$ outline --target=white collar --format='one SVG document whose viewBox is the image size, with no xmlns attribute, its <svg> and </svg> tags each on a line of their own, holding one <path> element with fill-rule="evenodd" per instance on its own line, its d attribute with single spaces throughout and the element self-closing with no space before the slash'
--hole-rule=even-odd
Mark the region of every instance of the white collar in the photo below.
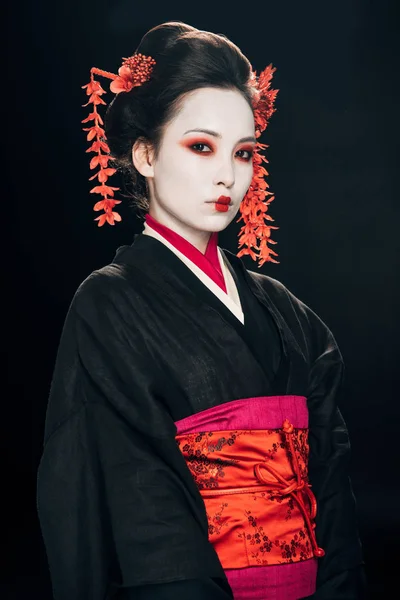
<svg viewBox="0 0 400 600">
<path fill-rule="evenodd" d="M 148 235 L 157 239 L 170 249 L 213 293 L 226 305 L 242 324 L 244 324 L 244 316 L 236 286 L 232 276 L 225 263 L 223 256 L 219 247 L 217 247 L 218 258 L 224 278 L 227 290 L 227 294 L 206 274 L 192 261 L 188 258 L 160 234 L 149 225 L 145 223 L 142 233 Z"/>
</svg>

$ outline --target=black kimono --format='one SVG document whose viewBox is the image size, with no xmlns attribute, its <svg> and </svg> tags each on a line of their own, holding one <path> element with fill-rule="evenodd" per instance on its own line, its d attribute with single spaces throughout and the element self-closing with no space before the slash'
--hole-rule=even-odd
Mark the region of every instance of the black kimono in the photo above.
<svg viewBox="0 0 400 600">
<path fill-rule="evenodd" d="M 161 241 L 139 233 L 132 245 L 119 248 L 112 263 L 92 273 L 78 288 L 66 317 L 56 361 L 46 419 L 44 450 L 38 472 L 38 512 L 48 556 L 55 600 L 102 600 L 114 598 L 165 599 L 180 596 L 207 600 L 234 597 L 217 553 L 208 538 L 210 528 L 201 494 L 177 441 L 177 422 L 238 399 L 274 396 L 306 397 L 309 416 L 309 480 L 318 504 L 315 533 L 319 544 L 326 552 L 318 561 L 315 600 L 366 598 L 362 554 L 356 526 L 355 502 L 348 476 L 349 436 L 337 405 L 343 374 L 343 361 L 333 335 L 317 315 L 276 279 L 247 270 L 241 260 L 227 250 L 222 251 L 237 288 L 245 317 L 244 325 Z M 276 597 L 267 593 L 265 599 Z"/>
</svg>

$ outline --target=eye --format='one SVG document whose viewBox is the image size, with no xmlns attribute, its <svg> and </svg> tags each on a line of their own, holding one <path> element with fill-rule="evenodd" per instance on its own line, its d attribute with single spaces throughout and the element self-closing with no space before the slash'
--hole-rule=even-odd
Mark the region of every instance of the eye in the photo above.
<svg viewBox="0 0 400 600">
<path fill-rule="evenodd" d="M 246 154 L 244 155 L 242 154 L 238 157 L 245 161 L 247 162 L 251 160 L 253 156 L 253 152 L 254 153 L 252 149 L 242 149 L 237 151 L 238 154 L 242 153 Z"/>
<path fill-rule="evenodd" d="M 200 142 L 190 145 L 190 148 L 196 150 L 194 151 L 201 153 L 205 153 L 200 149 L 203 148 L 209 148 L 209 150 L 211 150 L 210 146 L 202 142 Z"/>
</svg>

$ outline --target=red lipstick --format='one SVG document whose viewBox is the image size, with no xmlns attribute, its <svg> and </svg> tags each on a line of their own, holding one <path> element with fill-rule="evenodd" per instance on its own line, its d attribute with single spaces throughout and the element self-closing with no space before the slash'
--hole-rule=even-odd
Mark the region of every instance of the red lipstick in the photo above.
<svg viewBox="0 0 400 600">
<path fill-rule="evenodd" d="M 220 212 L 224 212 L 228 211 L 229 205 L 231 203 L 231 199 L 230 197 L 221 195 L 215 203 L 215 206 L 216 210 Z"/>
</svg>

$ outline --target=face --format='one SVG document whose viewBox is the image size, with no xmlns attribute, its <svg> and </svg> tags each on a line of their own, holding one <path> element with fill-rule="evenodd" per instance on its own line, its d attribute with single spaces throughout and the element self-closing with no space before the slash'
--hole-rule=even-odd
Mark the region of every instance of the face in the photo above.
<svg viewBox="0 0 400 600">
<path fill-rule="evenodd" d="M 237 214 L 240 204 L 250 185 L 253 174 L 252 157 L 256 141 L 253 112 L 245 99 L 238 91 L 212 88 L 201 88 L 186 95 L 181 110 L 164 130 L 158 157 L 155 161 L 150 157 L 140 172 L 146 176 L 150 194 L 150 214 L 160 222 L 174 230 L 204 252 L 211 232 L 224 230 Z M 214 203 L 222 196 L 229 197 L 231 202 L 228 207 Z"/>
</svg>

